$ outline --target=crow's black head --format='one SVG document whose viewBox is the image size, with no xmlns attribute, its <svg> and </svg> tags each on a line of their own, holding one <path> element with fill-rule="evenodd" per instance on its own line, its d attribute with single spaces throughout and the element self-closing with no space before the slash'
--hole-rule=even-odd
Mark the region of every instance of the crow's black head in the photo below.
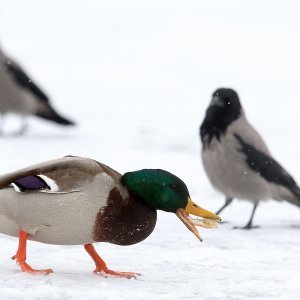
<svg viewBox="0 0 300 300">
<path fill-rule="evenodd" d="M 213 93 L 211 102 L 207 109 L 205 118 L 201 126 L 200 130 L 201 140 L 210 143 L 213 137 L 220 139 L 220 136 L 225 133 L 229 125 L 240 117 L 242 109 L 239 99 L 238 94 L 234 90 L 226 88 L 219 88 Z"/>
</svg>

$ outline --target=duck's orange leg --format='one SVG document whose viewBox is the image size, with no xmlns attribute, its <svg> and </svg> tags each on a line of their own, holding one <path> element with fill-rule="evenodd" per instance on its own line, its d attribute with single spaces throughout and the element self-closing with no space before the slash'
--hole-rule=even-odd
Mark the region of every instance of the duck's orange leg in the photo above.
<svg viewBox="0 0 300 300">
<path fill-rule="evenodd" d="M 136 279 L 136 276 L 140 276 L 142 274 L 130 272 L 119 272 L 108 269 L 105 263 L 98 254 L 92 244 L 87 244 L 83 246 L 85 249 L 94 261 L 96 266 L 96 268 L 94 272 L 95 273 L 99 274 L 104 277 L 115 277 L 131 279 L 132 278 Z"/>
<path fill-rule="evenodd" d="M 38 270 L 32 269 L 26 262 L 26 247 L 28 235 L 28 233 L 20 229 L 19 234 L 19 244 L 18 249 L 16 255 L 11 258 L 17 262 L 17 263 L 20 267 L 22 271 L 28 273 L 36 275 L 41 275 L 39 274 L 46 275 L 47 275 L 54 272 L 53 271 L 52 269 Z"/>
</svg>

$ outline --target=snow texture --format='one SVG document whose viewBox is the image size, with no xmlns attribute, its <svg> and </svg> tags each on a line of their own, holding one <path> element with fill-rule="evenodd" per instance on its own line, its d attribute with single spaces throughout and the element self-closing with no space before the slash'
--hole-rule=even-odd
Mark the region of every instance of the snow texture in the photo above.
<svg viewBox="0 0 300 300">
<path fill-rule="evenodd" d="M 0 39 L 3 49 L 16 58 L 50 96 L 53 104 L 60 112 L 78 122 L 77 128 L 69 129 L 31 118 L 29 132 L 23 137 L 0 137 L 1 151 L 0 172 L 4 173 L 38 162 L 70 154 L 94 158 L 122 172 L 146 168 L 163 168 L 176 174 L 185 181 L 195 202 L 208 209 L 216 210 L 223 204 L 224 198 L 212 188 L 205 175 L 200 160 L 200 145 L 198 129 L 213 91 L 220 86 L 236 88 L 239 93 L 249 119 L 262 134 L 276 158 L 300 182 L 299 158 L 300 62 L 300 37 L 299 0 L 278 1 L 200 0 L 181 1 L 177 0 L 43 1 L 0 0 Z M 233 230 L 233 225 L 246 225 L 252 208 L 249 202 L 235 201 L 222 213 L 223 220 L 230 221 L 216 230 L 199 229 L 205 241 L 201 244 L 174 215 L 160 212 L 157 225 L 152 235 L 142 243 L 127 247 L 97 243 L 96 248 L 110 267 L 117 270 L 141 272 L 143 276 L 136 280 L 104 278 L 92 274 L 93 263 L 82 247 L 54 246 L 32 242 L 28 242 L 28 262 L 35 268 L 53 268 L 55 273 L 46 277 L 23 274 L 10 258 L 17 249 L 17 238 L 0 235 L 0 299 L 202 299 L 263 300 L 270 299 L 300 299 L 300 209 L 291 205 L 272 201 L 260 204 L 254 223 L 262 227 L 251 231 Z M 18 127 L 19 119 L 12 116 L 6 122 L 6 132 Z"/>
</svg>

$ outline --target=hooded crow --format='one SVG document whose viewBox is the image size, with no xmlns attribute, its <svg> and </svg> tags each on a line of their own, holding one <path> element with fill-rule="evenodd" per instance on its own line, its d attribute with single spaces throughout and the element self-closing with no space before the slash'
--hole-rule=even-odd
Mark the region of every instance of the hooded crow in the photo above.
<svg viewBox="0 0 300 300">
<path fill-rule="evenodd" d="M 200 133 L 202 144 L 202 159 L 205 170 L 209 179 L 214 187 L 226 196 L 226 202 L 217 213 L 218 214 L 231 203 L 234 198 L 247 200 L 253 203 L 253 210 L 249 221 L 243 229 L 249 229 L 253 228 L 252 221 L 257 207 L 260 201 L 270 199 L 281 201 L 285 200 L 300 207 L 300 189 L 295 181 L 292 177 L 272 156 L 263 139 L 247 120 L 239 99 L 238 95 L 234 90 L 226 88 L 220 88 L 213 93 L 211 102 L 207 109 L 205 118 L 200 128 Z"/>
</svg>

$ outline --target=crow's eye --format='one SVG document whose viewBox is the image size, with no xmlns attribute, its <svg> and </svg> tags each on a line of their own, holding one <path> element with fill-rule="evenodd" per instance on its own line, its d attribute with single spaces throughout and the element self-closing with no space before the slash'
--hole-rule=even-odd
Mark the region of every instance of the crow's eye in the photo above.
<svg viewBox="0 0 300 300">
<path fill-rule="evenodd" d="M 226 98 L 224 100 L 225 104 L 227 107 L 231 106 L 231 102 L 230 99 Z"/>
</svg>

